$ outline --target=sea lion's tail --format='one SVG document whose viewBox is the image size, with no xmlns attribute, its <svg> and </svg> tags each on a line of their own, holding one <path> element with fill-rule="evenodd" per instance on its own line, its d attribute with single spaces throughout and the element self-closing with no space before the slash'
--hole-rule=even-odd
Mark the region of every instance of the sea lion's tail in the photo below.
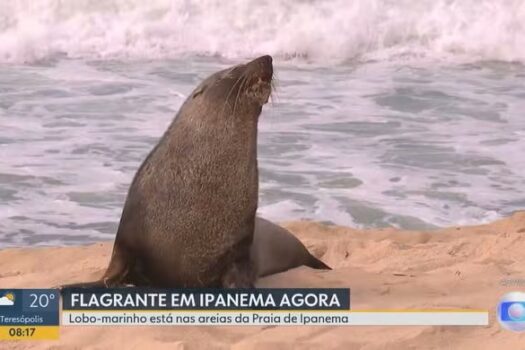
<svg viewBox="0 0 525 350">
<path fill-rule="evenodd" d="M 305 265 L 312 268 L 317 269 L 332 270 L 332 268 L 314 256 L 310 254 L 310 258 L 308 262 Z"/>
</svg>

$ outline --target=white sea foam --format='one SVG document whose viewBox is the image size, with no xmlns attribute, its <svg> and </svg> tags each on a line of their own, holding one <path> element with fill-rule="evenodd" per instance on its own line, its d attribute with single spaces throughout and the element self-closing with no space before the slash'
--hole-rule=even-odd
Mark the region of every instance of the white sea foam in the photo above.
<svg viewBox="0 0 525 350">
<path fill-rule="evenodd" d="M 233 0 L 229 1 L 213 0 L 105 0 L 2 0 L 0 4 L 0 62 L 24 63 L 59 55 L 96 58 L 171 58 L 189 54 L 216 55 L 233 58 L 268 53 L 276 56 L 306 58 L 311 61 L 359 59 L 395 59 L 411 57 L 446 58 L 459 58 L 463 60 L 480 60 L 525 61 L 525 0 L 358 0 L 354 1 L 340 0 Z"/>
<path fill-rule="evenodd" d="M 457 64 L 460 57 L 503 58 L 498 56 L 435 49 L 438 36 L 432 41 L 423 41 L 417 36 L 386 48 L 362 47 L 357 51 L 364 59 L 377 58 L 388 59 L 336 65 L 323 64 L 308 66 L 278 60 L 275 65 L 278 77 L 275 104 L 266 106 L 259 123 L 260 215 L 275 221 L 307 219 L 360 227 L 396 226 L 409 229 L 482 223 L 525 208 L 525 172 L 524 65 L 487 62 L 463 65 Z M 58 59 L 39 65 L 0 65 L 0 237 L 0 246 L 66 243 L 75 244 L 114 238 L 128 186 L 137 168 L 165 130 L 183 100 L 203 77 L 231 63 L 223 59 L 195 56 L 169 60 L 159 58 L 188 52 L 166 39 L 165 50 L 149 50 L 149 41 L 130 41 L 110 53 L 98 49 L 109 43 L 102 34 L 96 41 L 89 30 L 82 32 L 86 40 L 73 40 L 74 30 L 53 30 L 48 31 L 48 37 L 62 37 L 61 41 L 33 41 L 43 46 L 24 51 L 11 50 L 9 61 L 19 62 L 63 52 L 83 59 Z M 101 9 L 87 11 L 88 2 L 65 2 L 83 9 L 73 21 L 72 8 L 52 11 L 66 13 L 58 23 L 77 22 L 88 14 L 100 16 Z M 249 54 L 251 41 L 242 46 L 230 46 L 225 32 L 212 38 L 219 42 L 223 54 L 231 56 Z M 340 57 L 324 47 L 323 40 L 303 53 L 320 61 Z M 407 64 L 393 59 L 404 53 L 451 58 L 448 62 L 413 60 Z M 155 60 L 90 60 L 84 58 L 106 55 L 115 57 L 160 57 Z M 311 3 L 303 1 L 289 11 L 289 21 L 303 13 Z M 483 40 L 475 40 L 470 44 L 488 48 L 493 37 L 487 34 Z M 206 44 L 188 40 L 186 45 L 203 54 Z M 268 48 L 290 32 L 277 32 L 275 38 L 268 35 Z M 128 16 L 131 8 L 121 5 L 117 18 Z M 6 58 L 6 41 L 0 41 L 0 60 Z M 283 45 L 284 53 L 292 54 L 297 47 Z M 336 3 L 328 0 L 317 4 L 317 8 Z M 402 24 L 417 16 L 399 17 Z M 193 22 L 197 23 L 198 11 L 193 7 Z M 409 6 L 403 2 L 391 2 L 400 8 Z M 517 6 L 515 12 L 507 11 L 509 16 L 520 16 Z M 470 13 L 465 12 L 465 21 L 471 24 Z M 0 0 L 0 7 L 15 3 Z M 266 33 L 253 26 L 251 33 Z M 48 4 L 45 0 L 25 7 Z M 9 31 L 0 26 L 0 37 Z M 0 8 L 1 23 L 7 19 Z M 457 10 L 463 8 L 462 2 L 454 5 Z M 479 1 L 477 11 L 486 2 Z M 493 5 L 496 14 L 501 5 Z M 148 7 L 159 3 L 151 0 Z M 201 40 L 213 40 L 205 35 Z M 231 36 L 241 35 L 232 30 Z"/>
</svg>

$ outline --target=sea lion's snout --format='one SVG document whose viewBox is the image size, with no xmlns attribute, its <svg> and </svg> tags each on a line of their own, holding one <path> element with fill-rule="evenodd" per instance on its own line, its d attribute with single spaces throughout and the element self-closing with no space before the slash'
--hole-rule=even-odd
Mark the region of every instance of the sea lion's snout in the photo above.
<svg viewBox="0 0 525 350">
<path fill-rule="evenodd" d="M 272 63 L 274 61 L 270 55 L 266 55 L 258 58 L 249 63 L 248 66 L 253 66 L 252 70 L 253 68 L 256 72 L 254 73 L 259 76 L 263 81 L 270 83 L 273 77 L 273 67 Z"/>
<path fill-rule="evenodd" d="M 238 108 L 259 107 L 267 103 L 270 96 L 272 88 L 273 73 L 272 56 L 265 55 L 244 64 L 240 64 L 216 73 L 204 80 L 192 93 L 192 99 L 198 99 L 210 101 L 218 101 L 225 106 L 228 105 L 234 110 Z"/>
<path fill-rule="evenodd" d="M 246 64 L 246 72 L 249 77 L 250 85 L 249 83 L 248 94 L 252 96 L 261 106 L 269 101 L 267 100 L 271 94 L 271 84 L 273 77 L 273 73 L 272 56 L 266 55 L 258 58 Z"/>
</svg>

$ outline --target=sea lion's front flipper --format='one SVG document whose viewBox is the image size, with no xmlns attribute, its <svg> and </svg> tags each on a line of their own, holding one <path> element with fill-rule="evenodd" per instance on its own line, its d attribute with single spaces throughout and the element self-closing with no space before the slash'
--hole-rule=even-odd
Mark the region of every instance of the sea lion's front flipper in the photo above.
<svg viewBox="0 0 525 350">
<path fill-rule="evenodd" d="M 128 254 L 116 244 L 114 247 L 110 263 L 106 271 L 101 279 L 96 281 L 74 283 L 60 286 L 57 288 L 61 290 L 68 288 L 108 288 L 125 286 L 134 282 L 129 280 L 128 275 L 133 264 Z"/>
<path fill-rule="evenodd" d="M 104 288 L 106 287 L 103 280 L 99 280 L 97 281 L 87 282 L 83 282 L 70 284 L 58 286 L 57 289 L 64 290 L 62 289 L 75 288 Z"/>
<path fill-rule="evenodd" d="M 102 279 L 104 286 L 108 288 L 121 286 L 132 283 L 134 282 L 129 280 L 130 274 L 134 267 L 135 259 L 125 249 L 121 247 L 121 244 L 117 241 L 114 246 L 110 263 Z"/>
</svg>

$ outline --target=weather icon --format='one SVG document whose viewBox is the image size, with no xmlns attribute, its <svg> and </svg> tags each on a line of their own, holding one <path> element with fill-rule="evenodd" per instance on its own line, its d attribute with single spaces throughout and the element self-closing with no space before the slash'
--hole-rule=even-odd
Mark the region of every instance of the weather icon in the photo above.
<svg viewBox="0 0 525 350">
<path fill-rule="evenodd" d="M 15 297 L 14 293 L 10 292 L 6 292 L 1 298 L 0 296 L 0 306 L 10 306 L 14 305 L 15 299 Z"/>
</svg>

